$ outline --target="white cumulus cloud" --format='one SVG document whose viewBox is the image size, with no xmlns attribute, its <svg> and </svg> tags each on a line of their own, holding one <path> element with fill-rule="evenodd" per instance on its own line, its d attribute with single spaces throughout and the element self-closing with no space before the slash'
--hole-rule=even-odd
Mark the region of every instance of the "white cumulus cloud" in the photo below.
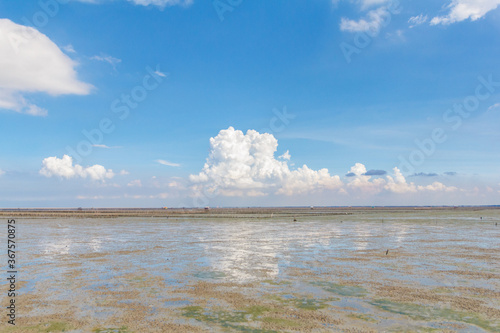
<svg viewBox="0 0 500 333">
<path fill-rule="evenodd" d="M 258 132 L 254 130 L 248 130 L 246 134 L 229 126 L 228 130 L 221 130 L 217 136 L 210 139 L 210 152 L 202 171 L 196 175 L 190 175 L 190 180 L 194 185 L 195 191 L 201 191 L 216 192 L 222 195 L 255 196 L 268 195 L 272 193 L 277 194 L 291 195 L 327 189 L 338 189 L 343 185 L 338 175 L 331 176 L 326 168 L 316 171 L 309 168 L 305 165 L 295 170 L 290 170 L 286 160 L 282 161 L 277 160 L 274 155 L 277 150 L 278 140 L 271 134 Z"/>
<path fill-rule="evenodd" d="M 111 169 L 107 169 L 101 165 L 95 165 L 85 168 L 77 164 L 73 165 L 73 158 L 65 154 L 62 158 L 52 157 L 45 158 L 42 163 L 42 168 L 39 173 L 47 177 L 53 177 L 55 176 L 68 179 L 73 178 L 89 178 L 93 180 L 98 180 L 102 181 L 106 179 L 112 179 L 115 175 Z"/>
<path fill-rule="evenodd" d="M 441 24 L 446 25 L 462 21 L 469 19 L 473 21 L 477 20 L 483 17 L 489 12 L 497 8 L 500 4 L 500 0 L 452 0 L 448 7 L 450 12 L 447 15 L 434 17 L 429 24 L 434 25 Z"/>
<path fill-rule="evenodd" d="M 47 114 L 46 110 L 29 102 L 26 98 L 25 94 L 40 92 L 55 96 L 69 94 L 83 95 L 89 94 L 92 86 L 78 80 L 75 68 L 77 64 L 64 53 L 46 36 L 33 28 L 17 24 L 8 19 L 0 19 L 0 108 L 6 109 L 37 116 L 43 116 Z"/>
<path fill-rule="evenodd" d="M 393 192 L 403 194 L 401 193 L 417 192 L 417 188 L 415 184 L 411 182 L 407 183 L 406 179 L 398 168 L 394 166 L 393 170 L 394 172 L 394 176 L 387 176 L 387 184 L 383 187 L 387 190 Z"/>
<path fill-rule="evenodd" d="M 383 190 L 386 181 L 381 178 L 374 178 L 371 176 L 365 175 L 367 171 L 366 166 L 360 163 L 356 163 L 350 170 L 348 174 L 352 175 L 351 180 L 347 183 L 347 187 L 352 190 L 359 191 L 366 194 L 374 194 L 378 193 Z"/>
<path fill-rule="evenodd" d="M 290 160 L 291 156 L 289 153 L 288 149 L 285 153 L 278 157 L 285 160 Z"/>
<path fill-rule="evenodd" d="M 458 188 L 453 186 L 447 186 L 439 182 L 433 182 L 432 184 L 425 186 L 418 186 L 418 190 L 423 191 L 430 191 L 437 192 L 435 191 L 453 192 L 458 190 Z"/>
<path fill-rule="evenodd" d="M 417 186 L 412 182 L 408 183 L 405 178 L 397 167 L 393 168 L 394 176 L 387 176 L 387 182 L 384 188 L 389 191 L 400 194 L 407 193 L 421 192 L 425 191 L 438 192 L 453 192 L 459 190 L 457 187 L 451 186 L 447 186 L 439 182 L 433 182 L 432 184 L 425 186 Z"/>
</svg>

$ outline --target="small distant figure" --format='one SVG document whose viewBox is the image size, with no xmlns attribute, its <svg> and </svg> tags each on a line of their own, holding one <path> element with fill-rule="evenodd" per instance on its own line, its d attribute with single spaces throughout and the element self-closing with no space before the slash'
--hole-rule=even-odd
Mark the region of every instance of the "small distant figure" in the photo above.
<svg viewBox="0 0 500 333">
<path fill-rule="evenodd" d="M 389 252 L 389 249 L 387 249 L 386 254 L 387 256 Z"/>
<path fill-rule="evenodd" d="M 481 220 L 484 218 L 481 216 L 480 219 Z"/>
<path fill-rule="evenodd" d="M 298 220 L 295 218 L 292 220 L 295 222 Z"/>
<path fill-rule="evenodd" d="M 497 222 L 496 221 L 495 226 L 497 226 Z"/>
</svg>

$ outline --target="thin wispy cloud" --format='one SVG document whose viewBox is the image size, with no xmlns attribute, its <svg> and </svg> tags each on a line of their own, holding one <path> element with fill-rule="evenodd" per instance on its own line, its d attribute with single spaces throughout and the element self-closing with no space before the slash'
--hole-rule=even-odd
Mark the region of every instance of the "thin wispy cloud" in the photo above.
<svg viewBox="0 0 500 333">
<path fill-rule="evenodd" d="M 180 167 L 180 164 L 171 162 L 166 160 L 159 159 L 157 160 L 156 161 L 156 162 L 162 165 L 174 167 Z"/>
<path fill-rule="evenodd" d="M 68 53 L 76 53 L 75 48 L 74 50 L 73 45 L 69 44 L 67 45 L 62 47 L 62 49 Z"/>
<path fill-rule="evenodd" d="M 142 187 L 142 183 L 141 180 L 137 179 L 132 181 L 127 184 L 128 187 Z"/>
<path fill-rule="evenodd" d="M 104 144 L 93 144 L 92 147 L 100 148 L 105 149 L 113 149 L 122 148 L 122 146 L 108 146 Z"/>
<path fill-rule="evenodd" d="M 168 75 L 168 73 L 164 73 L 158 70 L 157 70 L 153 72 L 155 73 L 155 74 L 161 77 L 167 77 Z"/>
<path fill-rule="evenodd" d="M 499 110 L 500 110 L 500 103 L 495 103 L 497 104 L 491 105 L 488 109 L 488 111 Z"/>
<path fill-rule="evenodd" d="M 410 177 L 436 177 L 439 175 L 436 173 L 429 173 L 419 172 L 421 173 L 416 173 L 409 176 Z"/>
<path fill-rule="evenodd" d="M 116 66 L 123 60 L 110 56 L 111 55 L 102 54 L 101 52 L 101 55 L 92 56 L 90 59 L 102 62 L 105 62 L 109 64 L 113 67 L 114 70 L 116 70 Z"/>
<path fill-rule="evenodd" d="M 387 174 L 388 173 L 384 170 L 370 170 L 366 172 L 362 175 L 369 176 L 382 176 Z"/>
<path fill-rule="evenodd" d="M 359 2 L 361 3 L 361 7 L 363 10 L 374 6 L 378 6 L 386 4 L 390 2 L 392 2 L 392 0 L 360 0 Z"/>
<path fill-rule="evenodd" d="M 413 28 L 426 22 L 427 22 L 429 16 L 421 14 L 420 15 L 411 17 L 408 21 L 409 25 L 409 28 Z"/>
<path fill-rule="evenodd" d="M 169 6 L 173 6 L 177 5 L 184 6 L 188 6 L 192 4 L 194 0 L 128 0 L 128 1 L 137 5 L 148 6 L 156 6 L 162 8 Z"/>
</svg>

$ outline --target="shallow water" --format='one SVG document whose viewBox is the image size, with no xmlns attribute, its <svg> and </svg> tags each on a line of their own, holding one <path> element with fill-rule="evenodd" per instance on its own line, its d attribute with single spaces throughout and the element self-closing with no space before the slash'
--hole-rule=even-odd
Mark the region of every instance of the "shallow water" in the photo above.
<svg viewBox="0 0 500 333">
<path fill-rule="evenodd" d="M 426 316 L 412 317 L 405 311 L 396 311 L 399 302 L 384 304 L 373 300 L 391 297 L 377 292 L 381 284 L 417 288 L 449 288 L 451 295 L 463 297 L 458 288 L 479 288 L 496 292 L 500 291 L 498 278 L 500 271 L 500 226 L 495 226 L 500 217 L 495 210 L 480 212 L 434 212 L 378 213 L 323 217 L 299 217 L 296 223 L 289 218 L 241 219 L 187 219 L 143 218 L 89 219 L 17 219 L 18 275 L 24 283 L 20 291 L 24 295 L 42 293 L 52 301 L 70 300 L 88 321 L 101 322 L 121 313 L 110 301 L 95 305 L 84 294 L 95 292 L 124 292 L 133 289 L 144 290 L 160 300 L 155 309 L 163 307 L 176 310 L 197 303 L 197 298 L 182 293 L 182 288 L 187 288 L 201 281 L 213 283 L 253 284 L 252 288 L 243 290 L 249 296 L 277 295 L 284 305 L 301 308 L 299 303 L 288 300 L 307 296 L 306 304 L 327 304 L 314 310 L 332 313 L 347 311 L 354 326 L 375 329 L 396 329 L 402 326 L 454 329 L 458 331 L 494 331 L 498 329 L 498 318 L 488 318 L 488 324 L 474 325 L 475 321 L 452 313 L 435 311 Z M 204 322 L 208 317 L 196 312 L 190 319 L 180 314 L 175 320 L 207 328 L 222 327 L 232 330 L 241 330 L 242 325 L 224 326 L 218 319 L 209 323 Z M 482 297 L 481 301 L 494 310 L 500 310 L 498 299 Z M 170 290 L 160 288 L 149 279 L 160 279 Z M 24 316 L 37 315 L 39 311 L 31 309 Z M 58 308 L 46 309 L 44 313 L 57 313 Z M 130 302 L 147 301 L 128 297 Z M 438 300 L 434 306 L 447 307 Z M 335 330 L 335 326 L 327 325 L 324 329 Z M 452 324 L 442 326 L 443 319 Z M 457 322 L 462 328 L 453 328 Z M 479 313 L 482 317 L 492 316 Z"/>
</svg>

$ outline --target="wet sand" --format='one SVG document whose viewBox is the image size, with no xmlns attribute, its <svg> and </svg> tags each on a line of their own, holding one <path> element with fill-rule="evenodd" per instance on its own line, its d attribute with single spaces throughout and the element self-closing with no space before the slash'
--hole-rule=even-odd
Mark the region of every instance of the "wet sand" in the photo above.
<svg viewBox="0 0 500 333">
<path fill-rule="evenodd" d="M 0 216 L 17 218 L 19 272 L 16 326 L 7 325 L 4 314 L 0 332 L 377 332 L 383 331 L 434 332 L 500 332 L 500 225 L 500 210 L 480 208 L 415 209 L 411 208 L 337 208 L 265 209 L 250 208 L 227 210 L 160 210 L 0 211 Z M 6 280 L 2 279 L 1 305 L 7 305 Z M 1 240 L 6 247 L 6 234 L 4 229 Z"/>
</svg>

